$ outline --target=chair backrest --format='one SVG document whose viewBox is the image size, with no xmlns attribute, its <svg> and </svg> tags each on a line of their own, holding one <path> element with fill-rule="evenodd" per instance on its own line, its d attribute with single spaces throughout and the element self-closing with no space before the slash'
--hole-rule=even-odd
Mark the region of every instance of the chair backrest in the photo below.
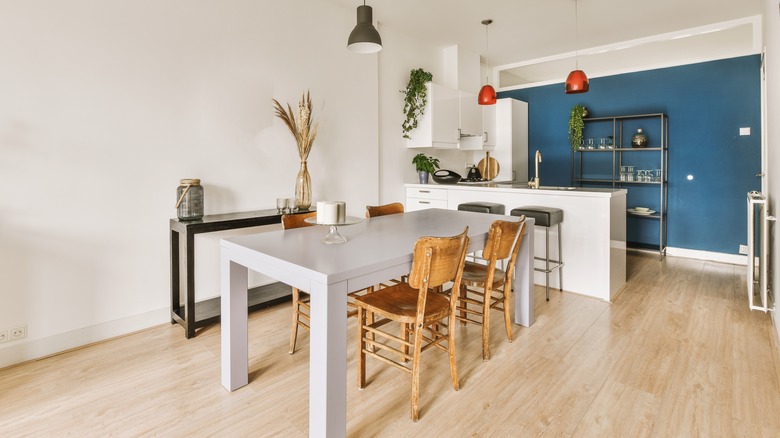
<svg viewBox="0 0 780 438">
<path fill-rule="evenodd" d="M 308 218 L 316 216 L 316 211 L 311 212 L 296 214 L 286 214 L 282 215 L 281 219 L 282 225 L 284 230 L 303 227 L 314 225 L 305 222 L 304 220 Z"/>
<path fill-rule="evenodd" d="M 404 204 L 398 202 L 388 204 L 376 206 L 366 206 L 366 218 L 370 218 L 374 217 L 387 215 L 392 214 L 404 213 Z"/>
<path fill-rule="evenodd" d="M 465 262 L 466 250 L 468 246 L 469 239 L 467 235 L 468 227 L 466 227 L 463 233 L 450 237 L 422 237 L 416 241 L 414 250 L 412 267 L 409 277 L 409 285 L 416 289 L 428 289 L 436 287 L 450 281 L 456 281 L 458 287 Z"/>
<path fill-rule="evenodd" d="M 488 257 L 488 277 L 485 282 L 492 284 L 494 271 L 497 260 L 509 258 L 506 269 L 504 281 L 510 282 L 514 273 L 516 260 L 523 240 L 523 236 L 526 226 L 525 216 L 521 216 L 519 222 L 500 221 L 502 220 L 494 221 L 491 225 L 487 242 L 483 251 L 483 257 Z M 511 248 L 511 253 L 508 252 L 508 248 Z"/>
<path fill-rule="evenodd" d="M 489 260 L 494 257 L 497 260 L 502 260 L 510 257 L 514 244 L 524 222 L 526 218 L 523 216 L 519 222 L 511 221 L 497 220 L 492 223 L 490 227 L 487 240 L 483 252 L 483 257 Z"/>
</svg>

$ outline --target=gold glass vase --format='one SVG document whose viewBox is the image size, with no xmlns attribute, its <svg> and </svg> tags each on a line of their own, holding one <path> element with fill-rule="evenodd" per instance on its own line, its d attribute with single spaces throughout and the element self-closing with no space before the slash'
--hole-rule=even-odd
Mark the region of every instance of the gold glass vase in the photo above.
<svg viewBox="0 0 780 438">
<path fill-rule="evenodd" d="M 311 180 L 306 161 L 301 161 L 299 171 L 296 179 L 295 192 L 295 197 L 296 209 L 300 210 L 309 208 L 311 204 Z"/>
</svg>

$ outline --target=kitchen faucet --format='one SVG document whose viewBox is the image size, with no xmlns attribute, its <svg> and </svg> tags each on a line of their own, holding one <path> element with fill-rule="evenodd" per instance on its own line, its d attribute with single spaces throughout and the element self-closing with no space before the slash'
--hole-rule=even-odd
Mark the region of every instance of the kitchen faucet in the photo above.
<svg viewBox="0 0 780 438">
<path fill-rule="evenodd" d="M 539 150 L 536 150 L 535 157 L 535 176 L 532 181 L 528 183 L 530 188 L 538 189 L 540 185 L 539 168 L 539 163 L 542 162 L 542 156 Z"/>
</svg>

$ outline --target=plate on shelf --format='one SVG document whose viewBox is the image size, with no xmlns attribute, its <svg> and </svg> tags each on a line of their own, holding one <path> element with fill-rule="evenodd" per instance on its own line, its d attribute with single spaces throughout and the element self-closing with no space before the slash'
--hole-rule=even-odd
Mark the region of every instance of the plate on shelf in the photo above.
<svg viewBox="0 0 780 438">
<path fill-rule="evenodd" d="M 653 210 L 637 211 L 636 209 L 630 208 L 626 210 L 632 214 L 645 216 L 650 215 L 655 213 L 657 212 Z"/>
</svg>

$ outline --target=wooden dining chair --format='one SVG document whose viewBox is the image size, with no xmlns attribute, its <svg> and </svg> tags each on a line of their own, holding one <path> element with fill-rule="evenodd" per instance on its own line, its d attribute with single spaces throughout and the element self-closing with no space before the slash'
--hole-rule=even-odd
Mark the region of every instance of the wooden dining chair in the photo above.
<svg viewBox="0 0 780 438">
<path fill-rule="evenodd" d="M 466 261 L 459 293 L 456 317 L 463 325 L 470 323 L 482 326 L 482 352 L 484 361 L 490 360 L 489 336 L 490 314 L 492 308 L 503 312 L 508 341 L 511 343 L 513 339 L 510 310 L 512 286 L 515 264 L 522 242 L 525 225 L 525 216 L 519 222 L 498 220 L 491 224 L 486 242 L 482 254 L 488 264 Z M 498 261 L 507 261 L 507 269 L 503 270 L 498 267 Z"/>
<path fill-rule="evenodd" d="M 366 218 L 371 218 L 394 214 L 400 214 L 405 212 L 404 204 L 397 202 L 375 206 L 366 206 Z M 407 276 L 405 275 L 398 279 L 386 280 L 392 284 L 398 284 L 396 283 L 407 281 Z M 387 287 L 389 284 L 381 283 L 377 288 Z"/>
<path fill-rule="evenodd" d="M 293 305 L 291 334 L 289 348 L 289 354 L 294 354 L 297 341 L 298 328 L 302 327 L 310 331 L 310 298 L 309 294 L 292 286 L 292 305 Z M 284 230 L 286 230 L 314 225 L 304 221 L 311 217 L 316 217 L 316 211 L 307 213 L 282 215 L 282 225 Z M 357 309 L 352 298 L 361 294 L 373 292 L 373 286 L 366 289 L 348 294 L 348 308 L 347 317 L 357 316 Z"/>
<path fill-rule="evenodd" d="M 309 330 L 310 328 L 310 298 L 308 293 L 300 291 L 298 288 L 292 287 L 292 326 L 289 349 L 289 354 L 293 354 L 296 346 L 298 330 L 299 326 Z M 312 217 L 316 217 L 316 211 L 312 212 L 297 214 L 283 214 L 281 220 L 283 229 L 286 230 L 304 227 L 314 225 L 306 222 L 305 219 Z"/>
<path fill-rule="evenodd" d="M 358 312 L 359 341 L 358 378 L 359 388 L 364 388 L 366 383 L 366 355 L 412 374 L 411 419 L 416 422 L 419 417 L 420 355 L 433 346 L 448 353 L 452 383 L 455 390 L 459 389 L 455 355 L 454 316 L 458 293 L 448 295 L 433 293 L 431 289 L 453 281 L 453 291 L 459 290 L 469 238 L 467 226 L 463 233 L 452 237 L 421 237 L 415 244 L 411 271 L 408 283 L 399 283 L 363 296 L 355 297 Z M 403 328 L 401 336 L 379 329 L 391 322 L 400 323 Z"/>
<path fill-rule="evenodd" d="M 375 206 L 366 206 L 366 218 L 370 218 L 392 214 L 404 213 L 404 206 L 401 202 L 396 202 L 387 204 Z"/>
</svg>

